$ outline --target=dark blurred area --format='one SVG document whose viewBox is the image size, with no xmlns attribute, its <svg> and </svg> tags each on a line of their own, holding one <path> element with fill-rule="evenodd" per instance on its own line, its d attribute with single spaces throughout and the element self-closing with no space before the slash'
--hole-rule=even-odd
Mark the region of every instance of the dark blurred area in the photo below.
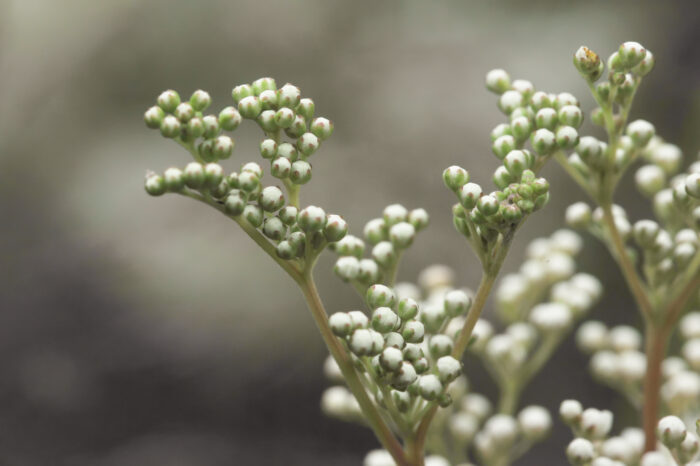
<svg viewBox="0 0 700 466">
<path fill-rule="evenodd" d="M 230 104 L 231 87 L 267 75 L 298 85 L 316 104 L 317 113 L 335 120 L 335 134 L 314 157 L 314 180 L 302 191 L 302 203 L 316 203 L 345 216 L 355 234 L 390 202 L 428 209 L 433 221 L 427 233 L 420 236 L 405 261 L 399 278 L 412 281 L 427 264 L 443 263 L 455 268 L 460 285 L 477 286 L 479 265 L 451 224 L 452 195 L 442 185 L 440 171 L 455 162 L 469 169 L 474 179 L 487 183 L 498 162 L 490 152 L 489 131 L 504 119 L 483 84 L 484 74 L 497 66 L 550 92 L 571 91 L 589 112 L 593 102 L 571 62 L 572 53 L 583 43 L 607 57 L 624 40 L 637 40 L 654 52 L 658 65 L 641 87 L 631 117 L 652 120 L 660 134 L 693 158 L 700 146 L 700 7 L 697 1 L 627 2 L 291 1 L 263 1 L 0 0 L 0 188 L 2 284 L 0 288 L 0 464 L 15 466 L 53 465 L 357 465 L 376 443 L 369 430 L 323 417 L 318 397 L 326 385 L 321 370 L 326 351 L 296 286 L 230 220 L 178 196 L 151 199 L 142 188 L 144 170 L 186 164 L 188 154 L 143 125 L 142 115 L 162 89 L 173 88 L 187 96 L 198 87 L 211 92 L 216 110 Z M 635 421 L 623 401 L 589 378 L 586 358 L 568 341 L 526 392 L 524 401 L 554 408 L 567 396 L 628 415 L 616 418 L 616 428 Z M 621 276 L 602 246 L 587 236 L 579 269 L 599 275 L 607 293 L 592 315 L 609 323 L 638 322 Z M 552 203 L 524 228 L 505 269 L 517 268 L 527 241 L 561 227 L 566 206 L 585 197 L 553 163 L 544 171 L 552 185 Z M 352 289 L 332 275 L 330 255 L 317 266 L 317 281 L 330 312 L 360 305 Z M 553 435 L 518 463 L 522 465 L 564 464 L 563 450 L 570 433 L 557 420 Z M 249 123 L 236 132 L 237 147 L 228 169 L 258 158 L 256 146 L 261 133 Z M 636 193 L 628 176 L 617 198 L 634 220 L 649 214 L 648 206 Z M 488 380 L 477 369 L 470 383 L 494 397 Z"/>
</svg>

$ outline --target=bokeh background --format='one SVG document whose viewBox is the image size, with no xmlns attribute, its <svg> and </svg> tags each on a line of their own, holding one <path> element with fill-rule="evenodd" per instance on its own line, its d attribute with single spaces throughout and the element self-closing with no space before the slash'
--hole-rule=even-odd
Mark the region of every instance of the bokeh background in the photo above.
<svg viewBox="0 0 700 466">
<path fill-rule="evenodd" d="M 389 202 L 427 208 L 433 217 L 429 232 L 420 236 L 403 265 L 400 278 L 412 281 L 427 264 L 444 263 L 455 269 L 459 284 L 476 286 L 480 274 L 477 262 L 451 225 L 450 206 L 454 200 L 440 182 L 441 169 L 455 163 L 468 167 L 475 179 L 486 183 L 497 164 L 490 152 L 489 130 L 503 119 L 483 85 L 484 72 L 499 66 L 547 91 L 572 91 L 589 111 L 593 104 L 570 59 L 575 49 L 583 43 L 606 56 L 625 40 L 638 40 L 655 53 L 658 65 L 641 87 L 632 115 L 653 121 L 659 133 L 693 157 L 700 145 L 700 9 L 697 1 L 621 2 L 505 1 L 501 2 L 329 0 L 265 1 L 0 0 L 0 273 L 0 464 L 16 466 L 53 465 L 356 465 L 376 443 L 368 430 L 323 417 L 317 401 L 327 383 L 320 372 L 326 352 L 295 285 L 224 216 L 178 197 L 148 198 L 142 188 L 144 170 L 185 164 L 188 154 L 143 125 L 142 114 L 162 89 L 173 88 L 187 95 L 199 87 L 211 92 L 216 109 L 229 105 L 232 86 L 266 75 L 297 84 L 337 126 L 334 135 L 315 157 L 314 178 L 303 193 L 302 202 L 316 202 L 345 216 L 355 234 Z M 629 414 L 629 408 L 610 391 L 591 382 L 585 360 L 568 341 L 526 392 L 524 401 L 554 408 L 567 396 Z M 611 323 L 638 322 L 623 282 L 605 251 L 588 237 L 579 268 L 599 275 L 606 285 L 606 297 L 592 315 Z M 544 171 L 552 183 L 552 203 L 523 229 L 505 270 L 517 267 L 527 240 L 559 228 L 566 205 L 584 196 L 553 164 Z M 360 305 L 355 293 L 331 274 L 332 259 L 327 255 L 316 269 L 319 286 L 330 312 Z M 554 435 L 518 463 L 522 465 L 564 464 L 563 449 L 570 434 L 556 421 Z M 228 169 L 255 158 L 260 132 L 249 124 L 237 132 L 237 148 Z M 649 212 L 627 178 L 618 198 L 636 219 Z M 477 369 L 471 383 L 490 394 L 493 388 Z M 636 420 L 622 416 L 618 428 Z"/>
</svg>

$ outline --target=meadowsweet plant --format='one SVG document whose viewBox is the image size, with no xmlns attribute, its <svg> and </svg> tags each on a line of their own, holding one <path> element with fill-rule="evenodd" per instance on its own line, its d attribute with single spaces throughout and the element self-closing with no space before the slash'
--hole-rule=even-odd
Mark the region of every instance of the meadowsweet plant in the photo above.
<svg viewBox="0 0 700 466">
<path fill-rule="evenodd" d="M 611 412 L 585 410 L 568 400 L 569 411 L 582 411 L 564 418 L 577 437 L 566 452 L 574 464 L 653 464 L 654 458 L 691 459 L 692 441 L 684 437 L 697 410 L 698 332 L 686 331 L 682 357 L 669 357 L 661 368 L 672 332 L 697 295 L 700 284 L 698 242 L 700 219 L 700 161 L 681 174 L 681 151 L 657 137 L 651 124 L 641 120 L 626 122 L 638 84 L 654 65 L 653 55 L 638 44 L 629 41 L 610 57 L 605 81 L 605 63 L 585 46 L 574 53 L 574 66 L 588 82 L 598 107 L 591 112 L 591 120 L 605 129 L 607 141 L 579 135 L 584 116 L 578 99 L 568 92 L 554 94 L 537 90 L 528 80 L 512 80 L 504 70 L 493 70 L 486 75 L 486 88 L 498 95 L 498 106 L 508 120 L 491 131 L 492 150 L 500 162 L 492 177 L 493 188 L 470 179 L 469 171 L 455 164 L 443 170 L 443 182 L 456 198 L 452 210 L 454 227 L 473 252 L 483 274 L 474 290 L 454 284 L 453 273 L 443 266 L 428 267 L 415 284 L 398 280 L 401 258 L 428 226 L 429 214 L 423 209 L 390 204 L 355 235 L 340 214 L 327 214 L 323 207 L 301 203 L 301 187 L 311 180 L 314 155 L 334 131 L 331 120 L 315 115 L 315 103 L 290 83 L 279 87 L 271 77 L 233 87 L 233 104 L 211 114 L 209 94 L 199 89 L 185 102 L 175 90 L 164 91 L 144 116 L 146 124 L 183 147 L 195 160 L 159 173 L 147 172 L 145 188 L 153 197 L 172 192 L 202 202 L 232 219 L 298 284 L 330 355 L 323 370 L 335 384 L 324 392 L 320 405 L 328 415 L 370 426 L 382 446 L 365 457 L 368 466 L 465 464 L 508 465 L 547 435 L 552 423 L 549 413 L 540 406 L 520 406 L 521 391 L 549 359 L 563 339 L 599 298 L 603 288 L 594 276 L 576 272 L 575 259 L 582 245 L 579 235 L 566 229 L 532 242 L 520 270 L 504 277 L 494 293 L 499 322 L 485 321 L 481 314 L 520 226 L 549 202 L 549 183 L 537 173 L 554 158 L 581 187 L 595 205 L 577 203 L 567 211 L 566 222 L 600 237 L 616 258 L 645 321 L 643 336 L 630 326 L 607 329 L 603 323 L 588 323 L 577 333 L 580 346 L 591 353 L 595 376 L 616 387 L 644 412 L 643 430 L 629 430 L 630 450 L 620 454 L 618 437 L 608 438 L 612 423 Z M 312 278 L 318 256 L 327 248 L 338 256 L 332 271 L 359 293 L 363 306 L 327 311 Z M 651 196 L 658 221 L 644 220 L 632 224 L 613 198 L 619 179 L 636 160 L 646 161 L 635 177 L 644 195 Z M 235 156 L 233 133 L 246 119 L 255 123 L 263 132 L 258 156 Z M 499 392 L 480 394 L 470 388 L 462 360 L 468 352 L 467 362 L 479 360 L 493 377 Z M 665 433 L 668 422 L 677 431 L 677 421 L 658 420 L 661 392 L 665 406 L 684 426 L 683 440 Z M 222 167 L 228 158 L 236 159 L 237 172 Z M 688 314 L 686 327 L 697 326 L 697 315 Z M 664 447 L 656 451 L 657 426 Z"/>
</svg>

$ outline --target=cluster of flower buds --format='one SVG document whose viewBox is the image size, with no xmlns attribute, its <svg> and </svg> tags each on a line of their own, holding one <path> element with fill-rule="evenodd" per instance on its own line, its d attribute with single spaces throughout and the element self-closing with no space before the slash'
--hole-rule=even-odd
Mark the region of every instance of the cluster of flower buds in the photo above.
<svg viewBox="0 0 700 466">
<path fill-rule="evenodd" d="M 364 459 L 363 464 L 365 466 L 396 466 L 396 464 L 389 452 L 382 449 L 378 449 L 369 451 Z M 427 455 L 424 459 L 423 466 L 450 466 L 450 462 L 442 456 L 436 455 Z M 460 466 L 469 466 L 467 465 L 457 465 Z"/>
<path fill-rule="evenodd" d="M 675 211 L 675 197 L 671 191 L 664 190 L 656 194 L 655 205 L 661 224 L 653 220 L 645 219 L 631 224 L 624 209 L 616 204 L 611 207 L 616 228 L 623 240 L 633 240 L 640 253 L 629 247 L 628 254 L 633 258 L 640 256 L 644 278 L 651 292 L 657 292 L 662 296 L 668 296 L 665 290 L 693 275 L 700 269 L 700 239 L 697 225 L 693 225 L 689 218 L 681 215 L 662 218 L 663 212 Z M 604 221 L 602 208 L 592 210 L 586 203 L 578 202 L 568 207 L 566 214 L 566 221 L 570 226 L 587 230 L 605 242 L 612 241 Z M 696 209 L 700 209 L 700 203 L 696 200 Z M 684 220 L 683 224 L 677 224 L 680 219 Z"/>
<path fill-rule="evenodd" d="M 579 348 L 586 353 L 591 355 L 590 370 L 596 379 L 617 390 L 624 395 L 635 406 L 639 407 L 641 402 L 642 383 L 646 370 L 646 355 L 641 351 L 642 337 L 639 331 L 632 327 L 624 325 L 608 328 L 600 321 L 588 321 L 579 328 L 576 335 L 576 341 Z"/>
<path fill-rule="evenodd" d="M 627 466 L 631 465 L 648 466 L 673 466 L 679 464 L 691 464 L 699 451 L 700 443 L 697 435 L 688 430 L 684 422 L 676 416 L 667 416 L 658 421 L 657 430 L 658 438 L 664 446 L 657 450 L 644 453 L 644 432 L 638 428 L 626 428 L 618 436 L 610 436 L 613 422 L 613 415 L 610 411 L 593 408 L 584 409 L 578 400 L 564 400 L 560 406 L 560 417 L 571 429 L 575 437 L 568 445 L 566 452 L 569 461 L 572 465 L 599 466 Z"/>
<path fill-rule="evenodd" d="M 513 164 L 507 162 L 495 172 L 494 181 L 499 190 L 486 194 L 480 185 L 470 182 L 469 172 L 458 166 L 449 167 L 443 171 L 443 181 L 448 188 L 453 191 L 459 200 L 453 207 L 453 219 L 456 229 L 467 238 L 479 253 L 487 252 L 491 244 L 495 242 L 500 234 L 505 234 L 514 230 L 526 216 L 543 207 L 549 201 L 549 183 L 543 178 L 537 178 L 533 170 L 533 160 L 526 152 L 517 150 L 517 157 L 512 158 Z"/>
<path fill-rule="evenodd" d="M 347 235 L 330 248 L 339 255 L 334 267 L 334 271 L 341 279 L 354 285 L 363 291 L 372 284 L 381 283 L 391 285 L 400 256 L 413 242 L 417 232 L 421 231 L 428 225 L 429 217 L 426 211 L 421 208 L 410 210 L 399 204 L 392 204 L 385 208 L 381 217 L 370 220 L 363 229 L 364 240 L 354 235 Z M 366 246 L 365 241 L 372 245 L 371 258 L 364 258 Z"/>
<path fill-rule="evenodd" d="M 544 161 L 556 151 L 570 149 L 576 146 L 579 140 L 578 129 L 584 120 L 578 99 L 568 92 L 554 94 L 536 90 L 531 82 L 519 79 L 512 81 L 507 72 L 501 69 L 493 69 L 486 76 L 486 88 L 500 96 L 498 103 L 500 110 L 508 116 L 510 122 L 497 125 L 491 133 L 492 147 L 493 153 L 504 162 L 504 166 L 510 174 L 512 167 L 521 164 L 524 155 L 534 167 L 540 167 Z M 534 154 L 524 148 L 528 140 Z M 501 168 L 496 173 L 496 178 L 505 171 Z"/>
<path fill-rule="evenodd" d="M 689 313 L 681 319 L 679 329 L 683 342 L 678 356 L 671 355 L 665 359 L 662 365 L 662 370 L 664 381 L 661 391 L 661 397 L 670 412 L 689 420 L 700 419 L 700 310 Z"/>
</svg>

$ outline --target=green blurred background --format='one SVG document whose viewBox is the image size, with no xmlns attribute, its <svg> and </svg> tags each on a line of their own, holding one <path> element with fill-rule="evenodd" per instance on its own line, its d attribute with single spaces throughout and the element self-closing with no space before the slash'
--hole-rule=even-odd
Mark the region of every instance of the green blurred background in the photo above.
<svg viewBox="0 0 700 466">
<path fill-rule="evenodd" d="M 143 173 L 186 163 L 188 154 L 143 125 L 142 115 L 162 89 L 173 88 L 187 95 L 199 87 L 211 92 L 216 110 L 230 104 L 231 87 L 267 75 L 296 84 L 316 102 L 317 113 L 335 121 L 335 134 L 314 157 L 314 178 L 301 197 L 345 216 L 355 234 L 389 202 L 425 208 L 433 215 L 431 228 L 420 236 L 403 266 L 400 279 L 413 280 L 424 266 L 441 262 L 455 268 L 459 283 L 474 287 L 479 279 L 478 263 L 451 225 L 452 195 L 441 185 L 441 169 L 455 163 L 468 167 L 474 179 L 487 183 L 497 164 L 490 151 L 489 130 L 503 119 L 482 83 L 486 71 L 499 66 L 549 92 L 572 91 L 589 111 L 593 104 L 570 59 L 582 43 L 606 56 L 625 40 L 637 40 L 654 52 L 658 65 L 642 85 L 631 118 L 651 119 L 660 134 L 692 157 L 700 146 L 700 7 L 697 1 L 635 2 L 506 1 L 502 2 L 416 1 L 158 1 L 0 0 L 0 188 L 2 284 L 0 291 L 0 465 L 127 465 L 358 464 L 375 442 L 368 430 L 322 417 L 317 401 L 326 384 L 320 371 L 326 352 L 296 287 L 230 220 L 178 196 L 151 199 L 143 191 Z M 629 408 L 610 391 L 591 382 L 583 356 L 568 341 L 526 393 L 524 401 L 554 407 L 566 396 L 629 413 Z M 606 252 L 589 237 L 579 268 L 600 275 L 607 294 L 593 315 L 612 323 L 638 321 L 623 283 Z M 528 239 L 548 234 L 561 225 L 565 206 L 584 197 L 556 166 L 544 170 L 552 185 L 552 203 L 524 228 L 505 268 L 516 268 Z M 318 283 L 330 312 L 360 305 L 353 291 L 332 275 L 330 254 L 317 267 Z M 562 464 L 568 433 L 557 420 L 554 435 L 518 463 L 522 465 Z M 261 133 L 249 124 L 237 132 L 237 147 L 228 169 L 255 158 Z M 649 212 L 627 178 L 618 199 L 636 220 Z M 493 388 L 477 369 L 472 384 L 492 395 Z M 617 427 L 635 419 L 620 417 Z"/>
</svg>

